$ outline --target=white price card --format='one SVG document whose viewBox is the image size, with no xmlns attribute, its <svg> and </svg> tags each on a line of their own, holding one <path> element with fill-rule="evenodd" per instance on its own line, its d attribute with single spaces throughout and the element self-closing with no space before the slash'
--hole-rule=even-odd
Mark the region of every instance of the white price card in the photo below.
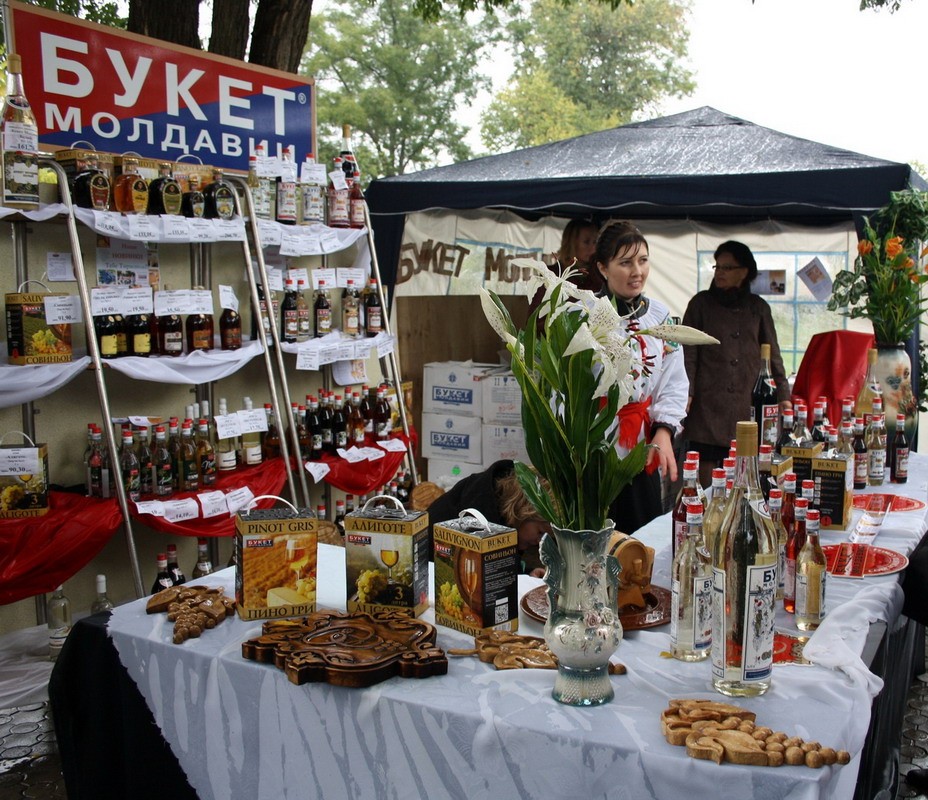
<svg viewBox="0 0 928 800">
<path fill-rule="evenodd" d="M 122 226 L 122 214 L 93 210 L 94 222 L 94 227 L 98 232 L 121 238 L 125 237 L 126 234 Z"/>
<path fill-rule="evenodd" d="M 164 501 L 144 501 L 142 502 L 136 502 L 136 508 L 139 514 L 149 514 L 158 517 L 164 517 Z"/>
<path fill-rule="evenodd" d="M 301 164 L 300 177 L 300 182 L 325 186 L 326 182 L 326 172 L 325 165 L 305 161 Z"/>
<path fill-rule="evenodd" d="M 266 270 L 268 278 L 269 286 L 270 290 L 278 292 L 283 291 L 284 287 L 283 278 L 283 268 L 266 266 Z"/>
<path fill-rule="evenodd" d="M 304 255 L 303 249 L 304 247 L 303 237 L 295 231 L 288 231 L 281 234 L 280 249 L 280 254 L 285 256 L 298 257 Z"/>
<path fill-rule="evenodd" d="M 220 284 L 219 287 L 219 297 L 220 307 L 224 309 L 229 309 L 238 312 L 239 306 L 238 300 L 232 286 Z"/>
<path fill-rule="evenodd" d="M 127 218 L 129 229 L 129 236 L 132 240 L 141 241 L 158 241 L 161 236 L 161 231 L 160 218 L 157 216 L 152 216 L 144 214 L 129 214 Z"/>
<path fill-rule="evenodd" d="M 329 229 L 320 233 L 320 247 L 323 253 L 334 253 L 344 248 L 335 230 Z"/>
<path fill-rule="evenodd" d="M 334 288 L 337 276 L 335 268 L 317 268 L 312 270 L 312 285 L 314 290 L 318 290 L 320 282 L 324 281 L 327 288 L 330 289 Z"/>
<path fill-rule="evenodd" d="M 47 324 L 51 325 L 64 324 L 75 324 L 83 321 L 80 298 L 76 295 L 66 295 L 64 296 L 48 296 L 44 297 L 45 316 Z"/>
<path fill-rule="evenodd" d="M 153 295 L 151 287 L 133 287 L 125 290 L 124 297 L 124 313 L 128 316 L 142 314 L 149 314 L 153 313 Z"/>
<path fill-rule="evenodd" d="M 228 513 L 228 508 L 226 496 L 222 491 L 214 491 L 197 494 L 197 499 L 201 505 L 203 519 L 222 515 Z"/>
<path fill-rule="evenodd" d="M 193 289 L 189 291 L 190 304 L 187 313 L 212 315 L 214 313 L 212 292 L 207 289 Z"/>
<path fill-rule="evenodd" d="M 323 462 L 318 462 L 310 461 L 305 463 L 305 468 L 310 474 L 316 483 L 321 483 L 330 471 L 329 465 Z"/>
<path fill-rule="evenodd" d="M 305 288 L 310 286 L 310 279 L 308 271 L 306 268 L 294 268 L 287 270 L 287 278 L 293 281 L 295 287 L 301 279 L 302 280 Z"/>
<path fill-rule="evenodd" d="M 336 190 L 343 190 L 348 188 L 345 173 L 341 168 L 337 170 L 334 170 L 328 173 L 328 176 L 331 181 L 332 187 Z"/>
<path fill-rule="evenodd" d="M 320 367 L 319 348 L 301 348 L 297 350 L 296 370 L 318 371 Z"/>
<path fill-rule="evenodd" d="M 69 281 L 74 281 L 75 278 L 71 254 L 66 252 L 47 252 L 46 271 L 48 280 L 52 282 Z"/>
<path fill-rule="evenodd" d="M 38 473 L 40 468 L 38 447 L 7 447 L 0 449 L 0 475 L 32 476 Z"/>
<path fill-rule="evenodd" d="M 395 339 L 394 335 L 383 333 L 378 335 L 377 348 L 378 357 L 381 358 L 385 357 L 394 351 Z"/>
<path fill-rule="evenodd" d="M 91 289 L 91 312 L 94 317 L 99 316 L 116 315 L 122 313 L 122 301 L 123 293 L 119 288 L 113 287 L 95 287 Z"/>
<path fill-rule="evenodd" d="M 263 408 L 258 409 L 246 410 L 238 410 L 235 414 L 239 421 L 241 434 L 256 433 L 267 431 L 267 416 Z"/>
<path fill-rule="evenodd" d="M 216 425 L 216 435 L 217 439 L 226 439 L 242 435 L 241 423 L 236 413 L 224 415 L 216 415 L 214 418 Z"/>
<path fill-rule="evenodd" d="M 198 519 L 200 510 L 199 506 L 194 498 L 188 498 L 181 500 L 164 501 L 164 518 L 170 522 L 177 522 L 190 519 Z"/>
<path fill-rule="evenodd" d="M 257 222 L 262 246 L 264 247 L 280 245 L 282 238 L 282 226 L 275 222 L 270 220 L 259 219 Z"/>
<path fill-rule="evenodd" d="M 341 288 L 346 288 L 348 280 L 353 281 L 354 288 L 360 292 L 365 286 L 365 278 L 366 276 L 364 268 L 360 267 L 337 268 L 337 286 Z"/>
<path fill-rule="evenodd" d="M 241 219 L 223 220 L 214 220 L 217 231 L 217 237 L 219 241 L 246 241 L 246 236 L 244 221 Z"/>
<path fill-rule="evenodd" d="M 190 218 L 188 221 L 190 232 L 190 239 L 193 241 L 202 241 L 206 242 L 214 240 L 214 230 L 211 220 L 200 218 Z"/>
<path fill-rule="evenodd" d="M 165 240 L 180 241 L 189 241 L 191 237 L 190 221 L 185 217 L 174 214 L 165 214 L 160 216 L 162 229 L 162 237 Z"/>
<path fill-rule="evenodd" d="M 256 497 L 247 485 L 238 489 L 232 491 L 227 494 L 226 499 L 229 513 L 234 514 L 240 509 L 246 507 Z"/>
</svg>

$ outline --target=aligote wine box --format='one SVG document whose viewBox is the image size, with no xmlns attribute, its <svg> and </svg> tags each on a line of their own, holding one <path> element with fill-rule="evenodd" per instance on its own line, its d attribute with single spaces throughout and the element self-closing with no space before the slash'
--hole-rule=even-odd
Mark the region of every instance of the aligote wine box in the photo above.
<svg viewBox="0 0 928 800">
<path fill-rule="evenodd" d="M 301 616 L 315 611 L 317 570 L 317 520 L 312 509 L 275 508 L 237 513 L 236 518 L 236 597 L 239 616 L 244 620 Z"/>
<path fill-rule="evenodd" d="M 519 564 L 517 531 L 513 528 L 490 523 L 484 518 L 469 514 L 466 509 L 459 518 L 433 524 L 435 558 L 434 577 L 435 623 L 476 636 L 494 630 L 515 632 L 518 628 L 517 587 Z"/>
<path fill-rule="evenodd" d="M 429 544 L 427 511 L 407 512 L 394 497 L 376 496 L 362 508 L 345 516 L 347 608 L 349 612 L 362 612 L 406 610 L 419 617 L 428 607 L 428 580 Z"/>
</svg>

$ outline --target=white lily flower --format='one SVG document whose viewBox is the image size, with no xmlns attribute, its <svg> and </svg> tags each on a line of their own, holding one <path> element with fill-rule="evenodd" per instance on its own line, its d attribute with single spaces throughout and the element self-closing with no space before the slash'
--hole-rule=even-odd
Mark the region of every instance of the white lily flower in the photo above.
<svg viewBox="0 0 928 800">
<path fill-rule="evenodd" d="M 670 324 L 661 324 L 642 331 L 639 333 L 650 335 L 663 340 L 670 341 L 685 345 L 719 344 L 719 340 L 691 326 Z"/>
</svg>

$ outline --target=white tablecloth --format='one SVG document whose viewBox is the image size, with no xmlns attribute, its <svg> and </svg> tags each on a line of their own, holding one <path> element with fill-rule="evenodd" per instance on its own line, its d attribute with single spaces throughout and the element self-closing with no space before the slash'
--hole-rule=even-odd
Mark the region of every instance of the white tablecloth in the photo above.
<svg viewBox="0 0 928 800">
<path fill-rule="evenodd" d="M 710 664 L 688 664 L 660 657 L 669 645 L 669 627 L 627 633 L 615 657 L 628 667 L 628 675 L 613 677 L 617 698 L 607 706 L 585 710 L 560 705 L 550 697 L 554 674 L 535 670 L 497 671 L 473 658 L 451 659 L 447 676 L 416 680 L 395 678 L 368 689 L 355 690 L 320 684 L 292 685 L 281 670 L 241 658 L 241 641 L 260 634 L 260 624 L 232 620 L 178 647 L 170 643 L 172 627 L 164 615 L 146 616 L 143 600 L 117 608 L 108 628 L 123 663 L 138 686 L 192 786 L 202 798 L 431 798 L 636 798 L 721 797 L 792 798 L 851 798 L 870 717 L 872 683 L 858 657 L 870 616 L 893 621 L 901 607 L 896 575 L 854 581 L 833 579 L 828 582 L 827 608 L 841 623 L 832 635 L 847 649 L 840 670 L 822 666 L 777 666 L 767 695 L 739 701 L 769 727 L 853 753 L 851 765 L 814 770 L 803 767 L 757 768 L 693 760 L 661 737 L 659 714 L 671 698 L 723 699 L 710 688 Z M 319 607 L 345 609 L 344 550 L 319 546 Z M 913 549 L 925 527 L 925 512 L 891 513 L 876 544 L 905 552 Z M 658 550 L 655 584 L 668 586 L 670 521 L 664 516 L 639 535 Z M 928 496 L 928 459 L 917 459 L 905 493 L 923 500 Z M 446 628 L 439 628 L 438 644 L 444 648 L 466 646 L 473 640 Z M 203 581 L 233 591 L 233 570 L 225 570 Z M 540 634 L 542 625 L 521 614 L 520 633 Z M 541 583 L 539 579 L 520 577 L 520 594 Z M 841 541 L 847 534 L 825 532 L 824 542 Z M 779 627 L 789 629 L 789 619 L 780 611 Z M 431 608 L 423 618 L 433 621 Z"/>
</svg>

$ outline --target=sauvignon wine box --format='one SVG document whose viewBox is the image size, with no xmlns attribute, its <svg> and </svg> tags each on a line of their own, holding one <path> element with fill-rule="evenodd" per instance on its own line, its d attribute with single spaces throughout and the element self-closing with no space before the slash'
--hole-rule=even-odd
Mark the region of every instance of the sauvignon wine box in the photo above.
<svg viewBox="0 0 928 800">
<path fill-rule="evenodd" d="M 67 298 L 68 294 L 42 292 L 26 293 L 18 292 L 5 294 L 5 308 L 8 354 L 8 363 L 18 365 L 54 363 L 67 363 L 72 361 L 72 327 L 70 323 L 49 323 L 46 298 Z"/>
<path fill-rule="evenodd" d="M 494 630 L 514 632 L 518 629 L 517 583 L 520 559 L 517 551 L 518 535 L 514 528 L 490 523 L 484 518 L 472 515 L 465 511 L 460 518 L 433 524 L 434 551 L 434 595 L 436 623 L 475 636 Z"/>
<path fill-rule="evenodd" d="M 392 497 L 376 496 L 361 509 L 345 516 L 345 531 L 347 604 L 348 612 L 369 612 L 406 610 L 419 617 L 428 607 L 428 564 L 430 555 L 427 511 L 407 512 L 399 501 Z"/>
<path fill-rule="evenodd" d="M 312 509 L 276 508 L 237 513 L 236 518 L 236 565 L 235 578 L 237 609 L 242 620 L 294 617 L 314 613 L 316 605 L 317 557 L 317 520 Z"/>
<path fill-rule="evenodd" d="M 49 511 L 48 486 L 49 482 L 47 445 L 42 443 L 24 445 L 0 444 L 0 519 L 42 516 Z"/>
<path fill-rule="evenodd" d="M 853 456 L 836 454 L 829 457 L 822 456 L 814 458 L 812 464 L 812 479 L 815 483 L 815 496 L 820 515 L 820 525 L 821 529 L 840 530 L 846 529 L 850 522 L 853 503 L 853 488 L 854 466 Z"/>
</svg>

